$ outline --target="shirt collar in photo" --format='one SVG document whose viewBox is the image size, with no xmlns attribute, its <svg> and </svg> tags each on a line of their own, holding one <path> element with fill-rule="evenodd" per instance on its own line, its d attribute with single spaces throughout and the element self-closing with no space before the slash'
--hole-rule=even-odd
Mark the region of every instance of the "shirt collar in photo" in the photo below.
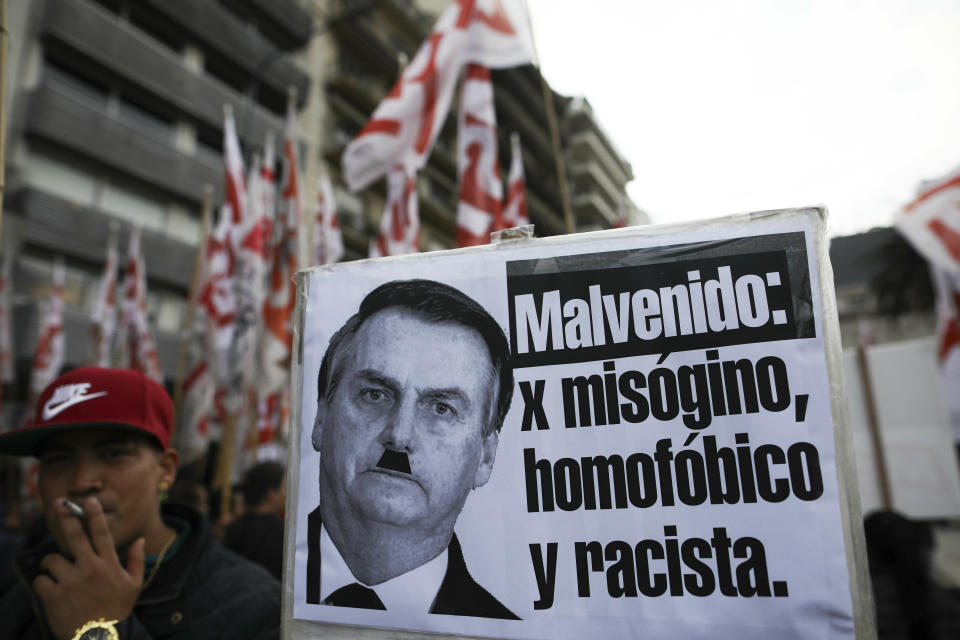
<svg viewBox="0 0 960 640">
<path fill-rule="evenodd" d="M 377 585 L 367 585 L 353 576 L 349 568 L 334 544 L 325 527 L 322 527 L 320 542 L 321 563 L 320 580 L 320 601 L 322 602 L 339 588 L 357 582 L 374 590 L 388 611 L 407 610 L 428 613 L 446 573 L 448 552 L 446 549 L 435 558 L 421 566 Z"/>
</svg>

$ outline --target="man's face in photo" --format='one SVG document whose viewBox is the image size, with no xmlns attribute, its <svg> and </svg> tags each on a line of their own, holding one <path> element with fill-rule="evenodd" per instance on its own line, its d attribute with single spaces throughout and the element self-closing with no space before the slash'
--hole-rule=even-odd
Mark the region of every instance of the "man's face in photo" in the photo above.
<svg viewBox="0 0 960 640">
<path fill-rule="evenodd" d="M 361 519 L 431 531 L 453 525 L 471 489 L 486 484 L 492 470 L 498 438 L 496 430 L 484 435 L 493 411 L 496 383 L 487 346 L 476 330 L 452 322 L 432 323 L 403 308 L 388 308 L 369 316 L 354 336 L 343 343 L 332 367 L 338 382 L 330 398 L 320 398 L 312 442 L 321 452 L 321 485 L 330 489 L 334 504 L 324 504 L 324 512 L 349 513 Z"/>
</svg>

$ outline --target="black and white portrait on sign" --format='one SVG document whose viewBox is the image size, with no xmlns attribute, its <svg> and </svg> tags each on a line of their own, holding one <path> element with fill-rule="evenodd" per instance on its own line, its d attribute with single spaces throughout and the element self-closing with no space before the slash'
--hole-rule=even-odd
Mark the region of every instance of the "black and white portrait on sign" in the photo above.
<svg viewBox="0 0 960 640">
<path fill-rule="evenodd" d="M 512 399 L 513 385 L 508 343 L 502 328 L 481 305 L 457 289 L 429 279 L 385 282 L 365 296 L 357 312 L 331 337 L 317 376 L 317 405 L 311 437 L 313 448 L 319 452 L 319 505 L 308 517 L 306 603 L 369 609 L 425 611 L 429 613 L 507 619 L 518 617 L 472 578 L 453 527 L 470 493 L 486 485 L 495 463 L 500 430 Z"/>
</svg>

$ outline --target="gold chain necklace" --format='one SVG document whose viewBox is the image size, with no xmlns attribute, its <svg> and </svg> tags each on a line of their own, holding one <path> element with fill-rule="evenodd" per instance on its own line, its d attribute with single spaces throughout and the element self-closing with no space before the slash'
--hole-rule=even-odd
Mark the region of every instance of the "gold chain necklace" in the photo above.
<svg viewBox="0 0 960 640">
<path fill-rule="evenodd" d="M 176 531 L 174 531 L 171 538 L 169 538 L 159 553 L 156 561 L 147 578 L 143 584 L 141 591 L 141 593 L 145 592 L 147 588 L 151 583 L 155 576 L 169 548 L 178 537 Z"/>
</svg>

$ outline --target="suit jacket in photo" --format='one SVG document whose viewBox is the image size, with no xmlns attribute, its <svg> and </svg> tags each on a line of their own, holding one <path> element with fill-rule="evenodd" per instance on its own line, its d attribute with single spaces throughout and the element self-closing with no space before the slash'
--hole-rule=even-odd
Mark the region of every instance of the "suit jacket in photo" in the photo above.
<svg viewBox="0 0 960 640">
<path fill-rule="evenodd" d="M 502 619 L 520 620 L 519 618 L 476 582 L 468 572 L 456 534 L 454 534 L 447 549 L 448 553 L 447 569 L 437 594 L 428 613 L 435 614 L 460 615 Z M 322 523 L 320 509 L 318 508 L 308 515 L 308 554 L 306 572 L 308 604 L 323 604 L 320 600 L 320 574 L 321 570 L 320 543 Z"/>
</svg>

